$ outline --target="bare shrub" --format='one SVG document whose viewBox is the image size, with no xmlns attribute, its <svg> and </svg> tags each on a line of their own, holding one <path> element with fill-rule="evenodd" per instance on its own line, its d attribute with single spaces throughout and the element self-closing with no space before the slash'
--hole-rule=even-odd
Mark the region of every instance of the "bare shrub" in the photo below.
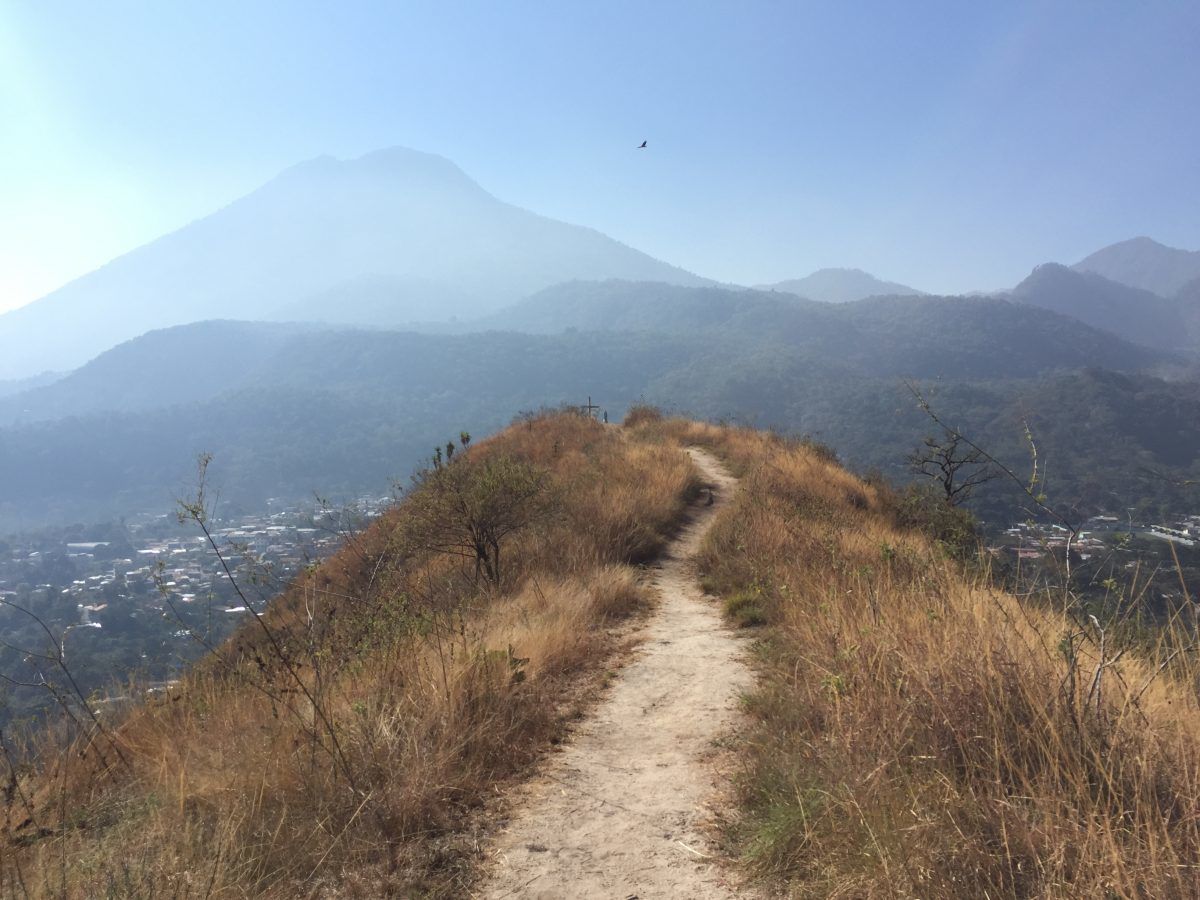
<svg viewBox="0 0 1200 900">
<path fill-rule="evenodd" d="M 625 416 L 622 424 L 633 429 L 639 426 L 662 421 L 664 417 L 661 411 L 655 406 L 644 404 L 637 404 L 630 407 Z"/>
</svg>

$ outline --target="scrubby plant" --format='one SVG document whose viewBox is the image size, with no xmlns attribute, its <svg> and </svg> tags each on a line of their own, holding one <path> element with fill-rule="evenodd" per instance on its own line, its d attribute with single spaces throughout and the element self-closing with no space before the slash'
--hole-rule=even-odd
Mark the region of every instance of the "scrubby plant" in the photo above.
<svg viewBox="0 0 1200 900">
<path fill-rule="evenodd" d="M 410 546 L 466 559 L 473 567 L 476 580 L 483 578 L 493 587 L 498 587 L 502 581 L 501 556 L 503 547 L 515 534 L 533 524 L 550 510 L 547 474 L 536 467 L 510 455 L 495 454 L 479 459 L 464 457 L 453 460 L 453 443 L 447 443 L 446 462 L 435 456 L 433 466 L 414 476 L 414 486 L 409 498 L 404 539 Z"/>
<path fill-rule="evenodd" d="M 954 429 L 943 427 L 940 436 L 926 436 L 919 447 L 908 455 L 907 460 L 913 472 L 932 481 L 937 487 L 945 504 L 954 507 L 961 506 L 969 500 L 977 488 L 1000 476 L 990 464 L 981 448 L 969 445 L 965 437 Z"/>
<path fill-rule="evenodd" d="M 725 599 L 723 605 L 725 614 L 740 627 L 751 627 L 766 623 L 767 619 L 763 606 L 763 596 L 761 590 L 754 588 L 750 588 L 735 592 Z"/>
<path fill-rule="evenodd" d="M 664 417 L 661 411 L 657 407 L 646 404 L 635 404 L 629 408 L 624 417 L 623 424 L 627 427 L 633 427 L 662 421 Z"/>
</svg>

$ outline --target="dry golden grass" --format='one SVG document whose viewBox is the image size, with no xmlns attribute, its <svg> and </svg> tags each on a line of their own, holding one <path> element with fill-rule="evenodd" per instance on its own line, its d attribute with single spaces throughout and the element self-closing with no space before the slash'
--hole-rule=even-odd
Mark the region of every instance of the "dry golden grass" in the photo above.
<svg viewBox="0 0 1200 900">
<path fill-rule="evenodd" d="M 253 622 L 167 696 L 135 708 L 113 731 L 126 766 L 103 740 L 83 754 L 81 744 L 13 784 L 8 807 L 8 839 L 0 863 L 0 891 L 19 897 L 104 896 L 239 897 L 462 895 L 477 853 L 468 827 L 474 811 L 556 739 L 583 676 L 600 671 L 614 644 L 611 625 L 647 603 L 632 566 L 656 553 L 697 488 L 689 461 L 676 447 L 626 440 L 620 430 L 567 414 L 525 420 L 469 450 L 469 460 L 503 452 L 546 471 L 553 514 L 515 536 L 504 552 L 510 562 L 500 588 L 480 588 L 459 559 L 414 551 L 400 541 L 406 513 L 403 503 L 276 600 L 265 618 L 302 682 L 293 680 Z"/>
<path fill-rule="evenodd" d="M 796 897 L 1111 897 L 1179 898 L 1200 896 L 1200 719 L 1191 664 L 1171 665 L 1169 678 L 1151 660 L 1194 640 L 1194 634 L 1164 633 L 1159 649 L 1144 655 L 1099 649 L 1099 631 L 1054 612 L 1049 604 L 1027 607 L 945 557 L 929 540 L 895 528 L 888 496 L 838 468 L 817 448 L 755 432 L 649 418 L 634 429 L 646 439 L 703 444 L 723 455 L 743 476 L 737 501 L 720 513 L 702 554 L 708 584 L 738 616 L 749 608 L 768 623 L 759 645 L 760 686 L 746 701 L 754 725 L 740 741 L 745 768 L 738 781 L 743 814 L 731 837 L 751 869 Z"/>
</svg>

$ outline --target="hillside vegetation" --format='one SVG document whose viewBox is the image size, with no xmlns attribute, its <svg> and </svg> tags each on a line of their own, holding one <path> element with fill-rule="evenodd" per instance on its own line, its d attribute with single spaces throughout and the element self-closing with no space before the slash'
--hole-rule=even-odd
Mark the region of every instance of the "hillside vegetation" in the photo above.
<svg viewBox="0 0 1200 900">
<path fill-rule="evenodd" d="M 721 596 L 733 621 L 765 625 L 757 655 L 760 683 L 745 704 L 753 722 L 737 744 L 745 765 L 736 780 L 744 817 L 731 827 L 730 842 L 750 869 L 797 897 L 1194 897 L 1200 889 L 1200 714 L 1195 689 L 1196 624 L 1188 611 L 1153 642 L 1122 640 L 1114 622 L 1093 620 L 1065 594 L 1021 601 L 990 586 L 985 574 L 970 574 L 937 543 L 904 523 L 909 517 L 889 488 L 862 482 L 838 467 L 822 448 L 753 431 L 650 418 L 637 427 L 642 438 L 705 445 L 725 456 L 741 475 L 740 493 L 714 524 L 701 558 L 709 588 Z"/>
<path fill-rule="evenodd" d="M 524 419 L 491 440 L 442 452 L 401 503 L 332 558 L 303 577 L 177 685 L 98 730 L 81 707 L 77 732 L 66 753 L 42 746 L 40 768 L 22 768 L 10 746 L 5 849 L 0 859 L 0 885 L 15 896 L 295 897 L 298 891 L 368 897 L 422 893 L 462 896 L 464 873 L 475 852 L 469 817 L 505 780 L 517 775 L 561 733 L 585 677 L 596 677 L 621 640 L 611 626 L 649 603 L 633 566 L 653 556 L 697 489 L 690 463 L 677 447 L 625 440 L 619 430 L 571 414 Z M 191 509 L 203 521 L 203 503 Z"/>
</svg>

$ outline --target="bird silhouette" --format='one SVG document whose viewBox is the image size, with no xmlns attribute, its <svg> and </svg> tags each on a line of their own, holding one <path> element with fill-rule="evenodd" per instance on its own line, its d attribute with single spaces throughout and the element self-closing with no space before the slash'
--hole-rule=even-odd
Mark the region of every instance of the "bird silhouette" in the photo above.
<svg viewBox="0 0 1200 900">
<path fill-rule="evenodd" d="M 646 149 L 647 147 L 647 141 L 644 140 L 638 147 L 637 149 Z"/>
</svg>

